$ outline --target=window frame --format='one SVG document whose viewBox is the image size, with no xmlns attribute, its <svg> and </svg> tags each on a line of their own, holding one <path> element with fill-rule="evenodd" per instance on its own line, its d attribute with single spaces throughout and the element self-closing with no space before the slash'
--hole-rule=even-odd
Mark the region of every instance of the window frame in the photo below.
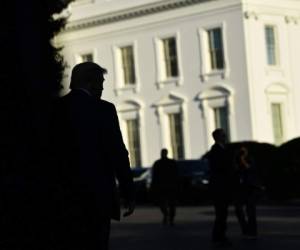
<svg viewBox="0 0 300 250">
<path fill-rule="evenodd" d="M 200 91 L 196 97 L 196 100 L 199 101 L 199 106 L 204 125 L 204 130 L 203 132 L 205 136 L 204 139 L 206 142 L 206 150 L 209 150 L 214 141 L 211 134 L 216 128 L 215 124 L 214 109 L 215 108 L 226 106 L 227 107 L 228 121 L 228 129 L 230 137 L 229 136 L 230 141 L 235 141 L 237 138 L 237 125 L 235 107 L 235 90 L 227 84 L 223 83 L 222 84 L 214 84 L 213 86 L 209 86 Z"/>
<path fill-rule="evenodd" d="M 134 53 L 134 49 L 132 45 L 127 45 L 129 46 L 124 46 L 119 48 L 120 50 L 121 58 L 123 81 L 123 85 L 126 86 L 135 85 L 136 83 L 136 73 L 135 68 Z M 132 50 L 131 51 L 131 53 L 128 53 L 128 49 Z M 124 52 L 126 52 L 126 58 Z M 129 55 L 130 57 L 127 56 Z"/>
<path fill-rule="evenodd" d="M 279 41 L 278 32 L 278 26 L 275 24 L 266 23 L 264 26 L 264 36 L 266 59 L 266 63 L 268 67 L 279 67 L 280 65 L 280 50 L 279 45 L 280 47 Z M 272 28 L 273 32 L 274 39 L 273 43 L 274 48 L 273 49 L 273 55 L 272 55 L 275 59 L 275 63 L 273 64 L 269 62 L 270 57 L 269 56 L 269 47 L 267 33 L 267 28 Z"/>
<path fill-rule="evenodd" d="M 271 107 L 271 115 L 272 127 L 274 142 L 277 145 L 283 144 L 285 136 L 283 112 L 284 108 L 284 104 L 282 102 L 278 101 L 273 101 L 270 103 Z M 274 115 L 274 108 L 273 110 L 274 105 L 275 105 L 279 107 L 279 112 L 280 116 L 277 122 L 276 120 L 275 122 Z M 279 140 L 276 139 L 278 139 L 276 134 L 275 127 L 276 124 L 274 123 L 278 122 L 279 121 L 280 127 L 280 132 L 281 136 Z"/>
<path fill-rule="evenodd" d="M 183 116 L 182 112 L 173 112 L 166 114 L 168 115 L 169 133 L 170 147 L 172 151 L 172 155 L 174 159 L 179 160 L 181 160 L 185 158 L 185 153 L 184 136 L 183 121 L 182 116 Z M 179 116 L 179 122 L 180 123 L 176 124 L 176 119 L 174 118 L 178 118 Z M 179 126 L 180 131 L 176 130 Z M 173 126 L 172 122 L 174 122 Z"/>
<path fill-rule="evenodd" d="M 129 155 L 130 161 L 130 165 L 133 167 L 140 167 L 142 166 L 141 147 L 141 139 L 140 126 L 140 122 L 138 117 L 134 118 L 130 118 L 125 120 L 126 126 L 126 131 Z M 133 125 L 137 126 L 135 128 L 130 130 L 130 125 L 129 127 L 131 121 L 135 121 L 131 125 L 135 124 Z M 130 132 L 133 131 L 133 133 Z"/>
<path fill-rule="evenodd" d="M 164 75 L 165 79 L 173 78 L 177 78 L 179 75 L 178 59 L 177 50 L 178 45 L 177 44 L 176 37 L 166 37 L 168 38 L 164 38 L 161 40 L 162 46 L 161 44 L 163 51 L 164 69 Z M 174 47 L 173 49 L 170 43 L 171 41 L 174 42 L 175 49 Z M 175 54 L 171 54 L 171 51 L 174 50 L 173 53 Z"/>
<path fill-rule="evenodd" d="M 187 101 L 187 97 L 182 96 L 176 93 L 170 93 L 162 98 L 152 106 L 154 107 L 160 129 L 161 140 L 160 143 L 161 147 L 166 147 L 164 148 L 171 149 L 171 145 L 170 133 L 169 128 L 170 130 L 168 115 L 174 113 L 180 113 L 182 117 L 182 131 L 183 147 L 183 151 L 184 157 L 188 158 L 191 157 L 191 148 L 190 138 L 191 138 L 189 126 L 189 117 L 187 116 L 188 112 Z M 170 157 L 173 157 L 173 152 L 170 150 Z"/>
<path fill-rule="evenodd" d="M 112 50 L 114 62 L 114 70 L 115 80 L 114 85 L 115 83 L 114 90 L 116 97 L 125 93 L 138 93 L 140 89 L 139 63 L 138 60 L 138 44 L 136 40 L 135 41 L 131 41 L 127 42 L 119 43 L 112 46 Z M 123 64 L 122 59 L 121 48 L 130 47 L 128 46 L 132 46 L 133 57 L 133 61 L 134 65 L 133 64 L 135 83 L 133 84 L 125 84 L 124 77 Z"/>
<path fill-rule="evenodd" d="M 212 107 L 213 111 L 214 121 L 215 129 L 220 128 L 221 128 L 225 131 L 227 138 L 228 142 L 229 141 L 231 140 L 230 131 L 230 124 L 229 113 L 229 109 L 228 104 L 224 104 L 226 105 L 216 106 Z M 225 129 L 222 125 L 222 111 L 225 111 L 226 119 Z M 221 116 L 216 116 L 219 114 Z"/>
<path fill-rule="evenodd" d="M 223 39 L 222 28 L 220 27 L 215 27 L 217 28 L 208 29 L 207 32 L 208 46 L 209 50 L 210 66 L 211 71 L 213 71 L 224 70 L 225 66 L 224 49 Z M 220 48 L 213 46 L 215 42 L 216 37 L 214 35 L 217 30 L 220 32 L 220 38 L 221 44 Z M 218 65 L 218 61 L 220 61 L 220 59 L 218 59 L 218 52 L 220 52 L 221 58 L 222 63 L 221 61 L 222 66 L 220 68 Z"/>
<path fill-rule="evenodd" d="M 271 108 L 272 103 L 281 103 L 282 115 L 283 137 L 283 142 L 291 138 L 292 135 L 290 131 L 293 131 L 293 125 L 295 121 L 294 115 L 293 114 L 293 110 L 291 106 L 290 99 L 289 94 L 290 96 L 290 91 L 289 86 L 284 83 L 280 82 L 268 84 L 268 87 L 265 89 L 267 105 L 267 110 L 269 118 L 269 140 L 273 142 L 274 143 L 276 143 L 275 140 L 273 128 L 273 124 L 272 107 Z"/>
<path fill-rule="evenodd" d="M 228 56 L 228 49 L 227 40 L 228 42 L 227 33 L 227 25 L 225 21 L 220 23 L 213 23 L 202 26 L 198 28 L 199 46 L 200 47 L 199 54 L 201 60 L 200 73 L 200 78 L 203 82 L 207 81 L 212 77 L 218 76 L 222 79 L 228 78 L 230 71 L 230 64 Z M 217 28 L 221 29 L 222 38 L 223 58 L 223 69 L 212 69 L 211 65 L 210 56 L 209 44 L 208 31 L 210 30 L 217 29 Z"/>
<path fill-rule="evenodd" d="M 170 84 L 175 86 L 179 86 L 183 84 L 183 70 L 182 66 L 181 47 L 181 42 L 179 30 L 175 32 L 163 33 L 153 38 L 155 51 L 156 61 L 156 66 L 157 78 L 156 85 L 158 89 L 160 89 Z M 165 57 L 164 53 L 163 40 L 168 39 L 170 38 L 174 38 L 176 43 L 176 47 L 177 67 L 177 76 L 172 76 L 168 77 L 166 73 L 166 68 Z"/>
<path fill-rule="evenodd" d="M 143 107 L 145 106 L 135 100 L 126 100 L 126 101 L 117 105 L 118 116 L 121 130 L 122 131 L 123 139 L 127 149 L 129 149 L 129 143 L 128 136 L 126 120 L 138 119 L 138 122 L 140 149 L 140 154 L 141 166 L 143 166 L 147 160 L 147 145 L 145 144 L 146 138 L 145 131 L 143 128 L 145 127 L 144 114 L 144 110 Z M 132 166 L 130 167 L 134 167 L 136 166 Z"/>
</svg>

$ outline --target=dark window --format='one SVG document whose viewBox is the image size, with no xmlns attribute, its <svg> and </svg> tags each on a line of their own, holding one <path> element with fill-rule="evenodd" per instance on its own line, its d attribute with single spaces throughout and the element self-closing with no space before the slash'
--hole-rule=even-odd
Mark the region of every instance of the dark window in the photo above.
<svg viewBox="0 0 300 250">
<path fill-rule="evenodd" d="M 181 113 L 172 113 L 174 114 L 169 114 L 170 137 L 171 141 L 171 146 L 174 159 L 183 159 L 184 157 L 184 151 L 183 136 L 182 117 Z"/>
<path fill-rule="evenodd" d="M 208 29 L 209 48 L 210 59 L 211 65 L 211 69 L 215 70 L 216 69 L 223 69 L 224 67 L 224 62 L 223 43 L 222 32 L 221 28 L 217 28 L 209 30 Z"/>
<path fill-rule="evenodd" d="M 165 63 L 165 73 L 166 77 L 175 77 L 179 75 L 178 69 L 177 54 L 176 40 L 173 36 L 172 38 L 167 38 L 162 40 L 163 46 L 164 57 Z"/>
</svg>

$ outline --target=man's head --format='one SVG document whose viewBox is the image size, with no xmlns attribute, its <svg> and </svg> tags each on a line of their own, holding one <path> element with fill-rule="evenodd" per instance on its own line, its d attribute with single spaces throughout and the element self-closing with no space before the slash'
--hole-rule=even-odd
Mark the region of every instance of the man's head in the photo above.
<svg viewBox="0 0 300 250">
<path fill-rule="evenodd" d="M 167 158 L 168 152 L 169 151 L 165 148 L 164 147 L 161 151 L 161 158 Z"/>
<path fill-rule="evenodd" d="M 243 145 L 240 149 L 240 154 L 244 156 L 247 156 L 248 154 L 248 149 L 244 146 Z"/>
<path fill-rule="evenodd" d="M 217 128 L 219 129 L 214 130 L 212 134 L 212 136 L 216 143 L 223 144 L 227 143 L 226 142 L 226 135 L 225 131 L 221 128 Z"/>
<path fill-rule="evenodd" d="M 96 97 L 101 98 L 102 93 L 103 89 L 104 76 L 107 72 L 108 71 L 97 64 L 92 62 L 85 62 L 83 63 L 77 64 L 73 69 L 72 71 L 70 87 L 72 89 L 77 89 L 81 88 L 86 90 L 90 92 L 90 94 Z"/>
</svg>

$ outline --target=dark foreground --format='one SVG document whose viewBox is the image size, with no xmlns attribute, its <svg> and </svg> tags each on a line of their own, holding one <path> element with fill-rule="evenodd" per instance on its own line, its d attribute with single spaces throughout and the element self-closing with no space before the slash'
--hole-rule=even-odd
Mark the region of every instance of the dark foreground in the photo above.
<svg viewBox="0 0 300 250">
<path fill-rule="evenodd" d="M 114 222 L 112 228 L 110 250 L 197 250 L 214 249 L 210 242 L 210 233 L 214 217 L 213 209 L 209 206 L 203 206 L 201 207 L 179 207 L 177 211 L 177 218 L 175 227 L 167 227 L 161 225 L 161 216 L 159 210 L 154 207 L 138 207 L 134 215 L 129 218 L 124 219 L 122 223 Z M 257 240 L 242 239 L 237 221 L 232 211 L 230 213 L 228 228 L 228 236 L 232 241 L 234 245 L 231 249 L 237 249 L 282 250 L 300 250 L 300 206 L 258 206 L 258 220 L 259 236 Z"/>
</svg>

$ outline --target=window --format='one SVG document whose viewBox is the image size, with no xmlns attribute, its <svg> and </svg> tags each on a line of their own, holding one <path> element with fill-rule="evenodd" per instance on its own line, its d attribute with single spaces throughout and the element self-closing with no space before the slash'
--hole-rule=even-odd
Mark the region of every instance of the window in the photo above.
<svg viewBox="0 0 300 250">
<path fill-rule="evenodd" d="M 175 159 L 182 159 L 184 158 L 184 154 L 183 135 L 182 121 L 182 117 L 181 113 L 175 113 L 167 115 L 169 116 L 170 136 L 171 142 L 171 146 L 174 160 Z"/>
<path fill-rule="evenodd" d="M 130 160 L 131 166 L 135 167 L 137 166 L 141 166 L 141 156 L 140 141 L 140 137 L 139 128 L 138 119 L 128 119 L 130 120 L 126 120 L 127 132 L 128 140 L 128 144 Z"/>
<path fill-rule="evenodd" d="M 224 69 L 224 59 L 223 46 L 222 29 L 220 28 L 215 28 L 207 31 L 208 37 L 209 48 L 210 62 L 210 66 L 212 70 L 217 70 Z"/>
<path fill-rule="evenodd" d="M 266 27 L 265 25 L 265 37 L 266 45 L 267 57 L 267 61 L 268 65 L 278 65 L 279 60 L 278 59 L 277 49 L 276 36 L 276 30 L 274 26 L 267 25 Z"/>
<path fill-rule="evenodd" d="M 173 77 L 177 77 L 179 74 L 178 70 L 177 55 L 176 39 L 173 37 L 171 38 L 167 38 L 162 40 L 163 51 L 165 67 L 165 77 L 168 78 Z"/>
<path fill-rule="evenodd" d="M 283 126 L 282 111 L 282 104 L 280 103 L 272 103 L 271 106 L 272 117 L 274 140 L 275 144 L 280 144 L 283 142 L 284 132 Z"/>
<path fill-rule="evenodd" d="M 93 62 L 94 61 L 93 58 L 93 54 L 91 53 L 87 53 L 85 54 L 81 54 L 80 57 L 80 62 Z"/>
<path fill-rule="evenodd" d="M 135 68 L 134 59 L 133 46 L 128 46 L 120 48 L 121 54 L 121 58 L 123 74 L 123 79 L 124 85 L 135 84 L 136 80 L 135 73 Z"/>
<path fill-rule="evenodd" d="M 222 128 L 225 132 L 227 136 L 228 141 L 230 138 L 229 119 L 228 121 L 228 108 L 225 106 L 221 106 L 223 107 L 219 107 L 213 108 L 214 114 L 215 129 L 216 128 Z"/>
</svg>

